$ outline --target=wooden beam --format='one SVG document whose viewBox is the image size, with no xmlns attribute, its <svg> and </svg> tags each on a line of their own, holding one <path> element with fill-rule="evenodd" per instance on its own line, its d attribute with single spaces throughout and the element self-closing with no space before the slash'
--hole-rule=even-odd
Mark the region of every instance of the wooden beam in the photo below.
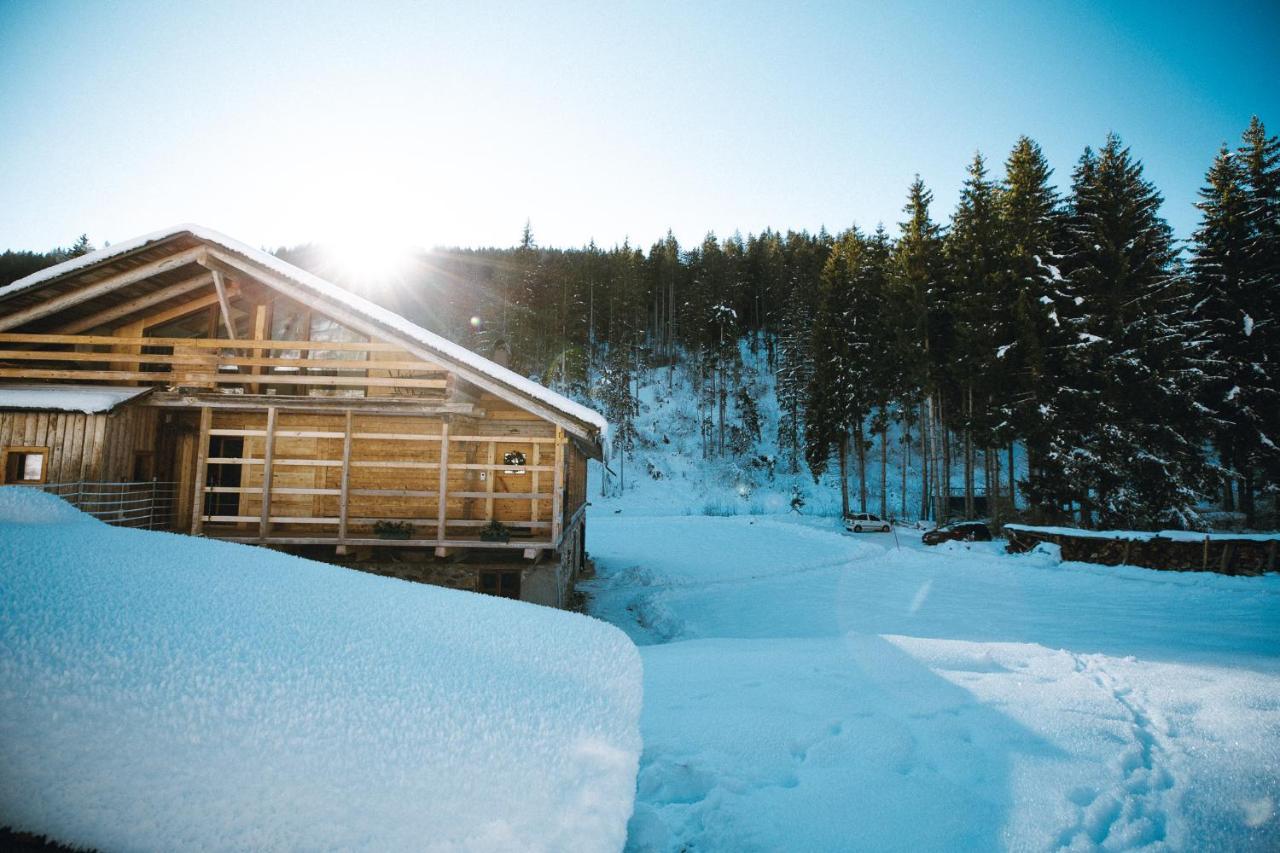
<svg viewBox="0 0 1280 853">
<path fill-rule="evenodd" d="M 201 409 L 199 433 L 198 437 L 194 492 L 194 498 L 192 510 L 192 524 L 191 531 L 193 535 L 200 535 L 202 531 L 204 509 L 205 485 L 206 484 L 209 434 L 212 420 L 212 410 L 206 407 Z"/>
<path fill-rule="evenodd" d="M 556 432 L 553 483 L 552 514 L 552 533 L 551 538 L 558 548 L 564 526 L 564 513 L 565 509 L 564 492 L 564 430 L 557 425 Z"/>
<path fill-rule="evenodd" d="M 0 377 L 8 378 L 133 381 L 169 383 L 170 373 L 147 372 L 130 370 L 84 370 L 60 369 L 0 368 Z M 396 380 L 378 377 L 369 378 L 350 376 L 309 376 L 273 375 L 270 381 L 274 384 L 305 386 L 383 387 L 389 384 L 427 389 L 433 389 L 443 385 L 443 380 Z M 229 373 L 204 373 L 190 372 L 181 377 L 183 381 L 174 384 L 189 384 L 201 386 L 230 385 L 243 385 L 251 378 L 247 374 Z M 118 357 L 129 358 L 129 353 L 117 353 Z"/>
<path fill-rule="evenodd" d="M 74 289 L 61 295 L 44 300 L 37 304 L 0 318 L 0 331 L 16 328 L 30 322 L 50 315 L 153 276 L 197 261 L 207 250 L 203 247 L 196 247 L 109 277 L 100 281 Z"/>
<path fill-rule="evenodd" d="M 216 293 L 210 292 L 192 300 L 143 317 L 137 325 L 141 331 L 169 321 L 207 308 L 217 303 L 218 297 Z M 152 342 L 142 337 L 142 331 L 138 335 L 139 343 L 148 344 Z M 181 345 L 188 347 L 195 346 L 194 338 Z M 229 291 L 231 295 L 238 295 L 238 290 L 233 288 Z M 226 347 L 226 341 L 221 341 L 222 346 Z"/>
<path fill-rule="evenodd" d="M 138 345 L 181 346 L 211 349 L 224 349 L 228 347 L 227 340 L 211 338 L 182 338 L 142 337 L 126 340 L 114 335 L 69 335 L 61 334 L 0 332 L 0 343 L 57 344 L 84 345 L 115 345 L 120 343 Z M 418 357 L 399 345 L 377 341 L 364 342 L 264 340 L 254 342 L 255 347 L 272 349 L 374 352 L 393 352 Z M 434 362 L 414 361 L 428 366 L 422 369 L 430 371 L 444 369 Z M 227 292 L 236 295 L 238 285 L 232 284 Z M 211 305 L 216 299 L 216 294 L 212 293 L 207 296 Z"/>
<path fill-rule="evenodd" d="M 206 272 L 137 298 L 125 302 L 56 328 L 53 332 L 59 334 L 74 334 L 97 327 L 128 316 L 140 310 L 182 295 L 211 283 L 210 274 Z"/>
<path fill-rule="evenodd" d="M 147 399 L 147 405 L 159 408 L 191 409 L 207 406 L 211 408 L 244 411 L 264 411 L 267 405 L 275 405 L 283 411 L 335 414 L 341 415 L 350 406 L 360 414 L 380 415 L 391 417 L 439 417 L 445 415 L 460 415 L 472 417 L 484 417 L 483 410 L 475 410 L 468 406 L 443 403 L 424 405 L 406 402 L 402 403 L 384 398 L 369 399 L 351 398 L 342 400 L 325 398 L 285 397 L 270 395 L 222 395 L 215 392 L 184 392 L 156 390 Z"/>
<path fill-rule="evenodd" d="M 267 420 L 265 441 L 263 477 L 261 504 L 259 523 L 259 537 L 265 539 L 268 535 L 271 521 L 270 514 L 270 508 L 274 458 L 275 427 L 276 423 L 277 411 L 275 407 L 268 407 L 267 412 Z"/>
<path fill-rule="evenodd" d="M 531 461 L 532 465 L 531 485 L 530 492 L 537 494 L 539 491 L 539 485 L 540 475 L 539 466 L 540 444 L 534 443 L 532 446 L 532 457 Z M 539 498 L 533 498 L 530 503 L 530 520 L 535 522 L 538 521 L 539 511 Z"/>
<path fill-rule="evenodd" d="M 308 359 L 304 361 L 296 359 L 223 355 L 201 351 L 190 350 L 171 354 L 148 354 L 143 357 L 130 352 L 131 361 L 156 364 L 176 364 L 218 366 L 251 367 L 276 366 L 297 368 L 299 372 L 282 375 L 308 375 L 306 369 L 330 369 L 352 371 L 365 371 L 367 362 L 341 359 Z M 0 360 L 37 361 L 108 362 L 115 360 L 120 353 L 40 350 L 0 350 Z M 407 377 L 415 380 L 428 377 Z M 424 373 L 438 373 L 435 371 L 418 371 Z M 132 324 L 129 328 L 136 328 L 138 324 Z M 382 380 L 388 377 L 374 377 Z"/>
<path fill-rule="evenodd" d="M 229 303 L 221 271 L 214 269 L 211 273 L 225 328 L 226 328 L 229 340 L 236 340 L 235 328 L 231 317 Z"/>
<path fill-rule="evenodd" d="M 487 464 L 484 468 L 487 470 L 485 496 L 485 518 L 491 522 L 494 518 L 494 493 L 496 480 L 498 472 L 496 465 L 496 440 L 489 440 L 487 451 Z"/>
<path fill-rule="evenodd" d="M 442 420 L 440 446 L 438 490 L 437 540 L 443 541 L 446 537 L 448 472 L 449 468 L 448 460 L 449 452 L 449 420 Z"/>
<path fill-rule="evenodd" d="M 270 311 L 270 304 L 266 302 L 259 302 L 254 308 L 253 335 L 255 342 L 264 340 L 269 335 Z M 252 350 L 252 355 L 255 360 L 268 357 L 269 351 L 259 348 Z M 254 383 L 249 386 L 250 393 L 260 393 L 261 389 L 259 383 Z M 256 376 L 263 374 L 260 366 L 254 366 L 251 373 Z"/>
<path fill-rule="evenodd" d="M 353 415 L 352 410 L 348 409 L 345 415 L 345 424 L 343 436 L 342 464 L 339 503 L 339 538 L 346 538 L 348 529 L 348 502 L 350 491 L 349 487 L 351 463 L 351 454 L 353 431 Z"/>
</svg>

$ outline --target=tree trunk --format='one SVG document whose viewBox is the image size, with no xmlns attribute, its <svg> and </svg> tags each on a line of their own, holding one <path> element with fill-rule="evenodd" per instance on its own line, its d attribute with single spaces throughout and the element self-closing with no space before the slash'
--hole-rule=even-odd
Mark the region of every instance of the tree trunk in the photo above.
<svg viewBox="0 0 1280 853">
<path fill-rule="evenodd" d="M 864 429 L 861 417 L 856 426 L 855 435 L 858 467 L 859 485 L 859 511 L 863 513 L 867 512 L 866 452 L 866 443 L 864 439 Z"/>
<path fill-rule="evenodd" d="M 950 519 L 951 476 L 953 463 L 951 445 L 951 435 L 948 425 L 948 414 L 944 408 L 942 396 L 939 391 L 938 398 L 938 431 L 940 435 L 940 448 L 942 456 L 939 474 L 940 495 L 942 502 L 939 510 L 938 517 L 945 522 Z"/>
<path fill-rule="evenodd" d="M 888 422 L 886 418 L 884 422 L 885 426 L 881 433 L 880 450 L 880 515 L 885 518 L 888 518 L 887 504 L 887 461 L 888 455 L 887 446 Z"/>
<path fill-rule="evenodd" d="M 993 525 L 999 526 L 1001 493 L 1000 480 L 1000 458 L 998 448 L 990 448 L 987 452 L 994 465 L 992 473 L 992 493 L 988 495 L 989 512 Z"/>
<path fill-rule="evenodd" d="M 723 457 L 725 449 L 725 426 L 727 391 L 725 386 L 724 371 L 722 366 L 718 373 L 719 378 L 718 399 L 719 428 L 718 443 L 718 454 Z"/>
<path fill-rule="evenodd" d="M 903 463 L 901 467 L 901 493 L 900 497 L 901 513 L 901 518 L 906 520 L 908 513 L 908 500 L 907 496 L 908 470 L 911 463 L 911 454 L 910 435 L 908 431 L 903 437 L 901 442 L 903 450 Z"/>
<path fill-rule="evenodd" d="M 1015 458 L 1015 443 L 1011 438 L 1008 448 L 1008 496 L 1010 503 L 1011 512 L 1016 510 L 1016 481 Z"/>
<path fill-rule="evenodd" d="M 972 387 L 968 387 L 966 397 L 967 415 L 964 430 L 963 452 L 964 456 L 964 489 L 965 517 L 971 519 L 975 517 L 974 488 L 974 450 L 971 425 L 973 413 Z"/>
<path fill-rule="evenodd" d="M 927 413 L 929 444 L 930 491 L 932 499 L 932 520 L 940 524 L 946 520 L 945 510 L 946 498 L 942 479 L 944 466 L 946 462 L 943 436 L 940 426 L 940 404 L 936 405 L 935 395 L 931 394 L 927 397 Z"/>
<path fill-rule="evenodd" d="M 842 507 L 842 519 L 850 514 L 847 469 L 848 437 L 846 433 L 841 435 L 838 444 L 839 466 Z"/>
<path fill-rule="evenodd" d="M 992 451 L 989 447 L 983 449 L 983 483 L 987 514 L 990 515 L 992 511 L 992 489 L 991 485 L 992 479 L 991 475 L 992 455 Z"/>
<path fill-rule="evenodd" d="M 920 438 L 921 448 L 920 452 L 921 466 L 921 502 L 920 517 L 922 521 L 930 518 L 931 499 L 930 490 L 931 478 L 930 463 L 931 459 L 928 439 L 930 428 L 928 414 L 928 405 L 922 401 L 920 409 Z"/>
<path fill-rule="evenodd" d="M 1239 485 L 1239 498 L 1240 508 L 1246 517 L 1246 526 L 1252 529 L 1255 525 L 1255 503 L 1253 475 L 1252 466 L 1246 462 L 1241 468 L 1243 476 Z"/>
</svg>

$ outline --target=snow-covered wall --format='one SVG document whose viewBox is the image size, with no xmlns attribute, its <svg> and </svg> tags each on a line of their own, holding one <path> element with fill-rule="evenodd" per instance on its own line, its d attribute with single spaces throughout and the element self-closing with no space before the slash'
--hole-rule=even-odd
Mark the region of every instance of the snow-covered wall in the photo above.
<svg viewBox="0 0 1280 853">
<path fill-rule="evenodd" d="M 619 850 L 631 812 L 640 750 L 641 664 L 635 648 L 622 632 L 592 618 L 516 602 L 376 577 L 255 548 L 173 535 L 108 527 L 33 489 L 0 489 L 0 824 L 99 849 L 406 849 Z"/>
</svg>

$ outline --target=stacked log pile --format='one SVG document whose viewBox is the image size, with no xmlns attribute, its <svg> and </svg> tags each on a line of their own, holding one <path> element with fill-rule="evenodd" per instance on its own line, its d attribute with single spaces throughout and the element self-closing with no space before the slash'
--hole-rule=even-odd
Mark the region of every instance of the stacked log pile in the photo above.
<svg viewBox="0 0 1280 853">
<path fill-rule="evenodd" d="M 1259 575 L 1277 570 L 1280 533 L 1267 536 L 1235 536 L 1228 534 L 1149 533 L 1125 531 L 1074 531 L 1062 528 L 1040 528 L 1023 525 L 1005 525 L 1004 530 L 1010 553 L 1024 553 L 1044 541 L 1059 546 L 1063 560 L 1110 565 L 1129 565 L 1162 570 L 1185 571 L 1209 571 L 1232 575 Z"/>
</svg>

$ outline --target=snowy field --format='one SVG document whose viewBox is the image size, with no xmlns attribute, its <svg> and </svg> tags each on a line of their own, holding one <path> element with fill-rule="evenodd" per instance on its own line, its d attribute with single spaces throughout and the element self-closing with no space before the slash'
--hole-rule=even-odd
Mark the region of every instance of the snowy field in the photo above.
<svg viewBox="0 0 1280 853">
<path fill-rule="evenodd" d="M 0 487 L 0 824 L 103 850 L 616 850 L 622 848 L 640 755 L 641 661 L 623 633 L 589 618 L 527 604 L 367 575 L 246 546 L 106 526 L 35 490 Z"/>
<path fill-rule="evenodd" d="M 637 802 L 627 841 L 632 850 L 1017 850 L 1068 849 L 1280 850 L 1280 575 L 1246 578 L 1061 564 L 1049 553 L 1007 556 L 997 543 L 923 548 L 917 531 L 902 530 L 900 551 L 891 534 L 844 535 L 831 520 L 791 516 L 669 517 L 630 514 L 625 499 L 592 509 L 588 543 L 599 577 L 585 585 L 593 613 L 625 629 L 643 649 L 645 692 Z"/>
</svg>

